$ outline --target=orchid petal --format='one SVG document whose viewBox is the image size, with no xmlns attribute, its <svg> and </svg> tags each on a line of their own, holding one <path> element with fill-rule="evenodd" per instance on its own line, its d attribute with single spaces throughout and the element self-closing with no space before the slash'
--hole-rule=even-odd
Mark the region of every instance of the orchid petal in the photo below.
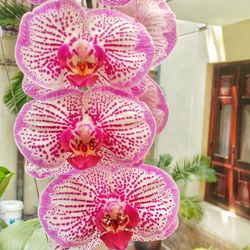
<svg viewBox="0 0 250 250">
<path fill-rule="evenodd" d="M 29 96 L 30 96 L 35 99 L 40 99 L 45 95 L 49 94 L 49 93 L 57 90 L 66 88 L 70 89 L 74 89 L 74 87 L 70 84 L 69 84 L 67 80 L 61 83 L 56 86 L 53 86 L 53 88 L 46 88 L 42 87 L 34 82 L 33 82 L 28 78 L 25 75 L 22 84 L 23 91 Z"/>
<path fill-rule="evenodd" d="M 68 75 L 67 78 L 70 83 L 74 86 L 82 88 L 85 87 L 91 86 L 97 81 L 98 77 L 97 75 L 89 75 L 85 76 L 75 75 Z"/>
<path fill-rule="evenodd" d="M 144 94 L 147 88 L 147 84 L 145 80 L 145 78 L 142 80 L 136 85 L 131 88 L 130 91 L 127 92 L 131 93 L 134 96 L 140 96 Z"/>
<path fill-rule="evenodd" d="M 71 56 L 70 50 L 68 45 L 65 44 L 61 46 L 58 51 L 58 60 L 59 64 L 65 67 L 69 66 L 67 65 L 67 61 Z"/>
<path fill-rule="evenodd" d="M 166 98 L 164 93 L 157 83 L 153 81 L 150 77 L 145 77 L 144 81 L 147 87 L 146 86 L 146 91 L 139 97 L 141 101 L 145 102 L 151 111 L 155 119 L 157 127 L 157 131 L 156 132 L 157 134 L 161 133 L 164 128 L 166 125 L 168 119 L 169 111 L 168 106 L 166 102 Z"/>
<path fill-rule="evenodd" d="M 155 48 L 155 53 L 153 65 L 159 65 L 170 53 L 174 47 L 176 43 L 176 21 L 175 16 L 167 4 L 165 0 L 131 0 L 130 3 L 123 7 L 118 8 L 116 9 L 120 11 L 136 19 L 136 20 L 144 25 L 151 36 L 153 40 Z"/>
<path fill-rule="evenodd" d="M 121 231 L 117 233 L 110 232 L 105 234 L 104 234 L 100 237 L 103 242 L 104 242 L 107 247 L 111 249 L 122 250 L 127 249 L 129 241 L 131 240 L 132 236 L 133 233 L 128 231 Z"/>
<path fill-rule="evenodd" d="M 107 149 L 110 157 L 114 157 L 118 160 L 128 163 L 138 161 L 144 157 L 151 147 L 155 134 L 155 122 L 150 111 L 146 107 L 143 102 L 138 102 L 137 98 L 131 96 L 122 91 L 108 87 L 99 87 L 91 90 L 84 95 L 83 104 L 83 108 L 85 112 L 92 117 L 94 123 L 99 124 L 100 128 L 103 129 L 104 136 L 103 147 L 104 155 Z"/>
<path fill-rule="evenodd" d="M 84 21 L 84 12 L 80 5 L 78 5 L 75 1 L 65 0 L 61 0 L 59 1 L 49 1 L 34 9 L 33 12 L 29 12 L 23 16 L 20 26 L 16 49 L 16 60 L 19 67 L 30 80 L 43 87 L 54 89 L 54 85 L 60 85 L 63 81 L 64 71 L 58 61 L 58 51 L 65 43 L 69 44 L 80 38 L 86 29 Z"/>
<path fill-rule="evenodd" d="M 22 84 L 23 91 L 29 96 L 33 97 L 34 98 L 40 97 L 40 96 L 48 94 L 50 91 L 51 93 L 51 89 L 47 89 L 40 86 L 32 82 L 31 80 L 24 76 L 24 78 Z"/>
<path fill-rule="evenodd" d="M 71 90 L 60 90 L 62 91 L 55 92 L 43 97 L 45 99 L 32 101 L 26 104 L 19 113 L 16 120 L 15 129 L 15 137 L 16 143 L 20 150 L 27 160 L 36 165 L 47 168 L 53 167 L 57 167 L 63 163 L 68 157 L 68 153 L 63 148 L 60 142 L 61 134 L 73 124 L 81 119 L 82 115 L 81 111 L 82 109 L 82 92 Z"/>
<path fill-rule="evenodd" d="M 134 85 L 144 77 L 148 72 L 151 66 L 154 55 L 154 50 L 152 40 L 148 34 L 144 26 L 136 22 L 131 18 L 121 13 L 104 9 L 95 9 L 87 12 L 88 25 L 88 29 L 91 30 L 91 36 L 95 36 L 97 44 L 101 46 L 101 44 L 106 57 L 103 68 L 101 66 L 102 73 L 98 72 L 102 74 L 106 73 L 111 83 L 120 87 L 130 87 Z"/>
<path fill-rule="evenodd" d="M 178 224 L 178 219 L 176 223 L 178 209 L 179 199 L 178 189 L 175 183 L 170 176 L 161 170 L 155 167 L 148 165 L 142 165 L 142 168 L 147 172 L 151 174 L 155 179 L 154 183 L 151 183 L 152 179 L 149 183 L 146 180 L 141 182 L 147 184 L 144 190 L 135 194 L 135 197 L 130 204 L 136 209 L 139 214 L 139 217 L 142 218 L 137 227 L 133 229 L 133 240 L 140 241 L 148 241 L 161 240 L 165 238 L 169 235 L 176 229 Z M 165 184 L 160 182 L 164 179 Z M 162 200 L 159 195 L 163 195 Z"/>
<path fill-rule="evenodd" d="M 67 162 L 63 163 L 63 164 L 53 168 L 47 168 L 38 166 L 27 161 L 25 163 L 25 169 L 27 173 L 28 174 L 38 179 L 42 179 L 51 177 L 55 177 L 59 175 L 71 172 L 74 168 Z"/>
<path fill-rule="evenodd" d="M 127 225 L 128 228 L 132 228 L 137 226 L 140 221 L 139 215 L 138 214 L 134 208 L 127 204 L 125 208 L 125 209 L 124 213 L 130 217 L 128 218 L 132 218 L 132 220 L 129 220 L 129 223 Z"/>
<path fill-rule="evenodd" d="M 97 164 L 101 159 L 101 157 L 100 156 L 92 155 L 86 156 L 88 157 L 83 157 L 82 155 L 78 155 L 71 158 L 67 159 L 70 164 L 74 167 L 80 170 L 83 170 L 87 168 L 96 166 Z"/>
<path fill-rule="evenodd" d="M 170 226 L 176 221 L 179 199 L 178 190 L 173 180 L 169 175 L 155 167 L 148 165 L 143 165 L 137 168 L 127 168 L 124 164 L 124 167 L 112 171 L 99 163 L 96 167 L 87 169 L 84 171 L 73 171 L 69 174 L 65 174 L 52 181 L 44 191 L 41 197 L 39 212 L 39 218 L 48 235 L 59 244 L 64 247 L 74 247 L 94 244 L 100 238 L 103 233 L 102 229 L 99 231 L 96 225 L 96 218 L 100 210 L 111 201 L 117 200 L 134 208 L 139 215 L 140 221 L 137 226 L 128 231 L 133 232 L 133 238 L 141 240 L 156 240 L 163 239 L 172 232 L 175 228 Z"/>
<path fill-rule="evenodd" d="M 108 6 L 123 6 L 129 3 L 131 0 L 97 0 L 97 2 L 101 3 Z"/>
</svg>

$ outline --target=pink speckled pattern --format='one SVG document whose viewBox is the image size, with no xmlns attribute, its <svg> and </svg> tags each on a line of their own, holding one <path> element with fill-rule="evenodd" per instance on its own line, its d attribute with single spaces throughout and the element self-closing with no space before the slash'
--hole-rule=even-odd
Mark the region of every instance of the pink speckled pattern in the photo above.
<svg viewBox="0 0 250 250">
<path fill-rule="evenodd" d="M 94 73 L 99 77 L 99 81 L 105 81 L 121 87 L 129 87 L 134 85 L 146 75 L 153 61 L 154 53 L 153 42 L 143 25 L 136 22 L 131 18 L 119 12 L 107 10 L 91 10 L 85 13 L 84 9 L 73 0 L 63 0 L 57 1 L 55 0 L 44 3 L 37 7 L 31 12 L 25 14 L 21 21 L 19 33 L 16 46 L 16 60 L 19 67 L 30 80 L 44 88 L 53 89 L 59 88 L 64 81 L 64 78 L 73 74 L 67 67 L 60 64 L 58 60 L 58 52 L 61 47 L 66 44 L 72 49 L 76 44 L 83 43 L 96 44 L 105 52 L 105 58 L 100 67 Z"/>
<path fill-rule="evenodd" d="M 51 92 L 66 88 L 69 89 L 76 89 L 76 87 L 75 87 L 68 83 L 68 82 L 66 79 L 60 84 L 56 86 L 55 85 L 53 89 L 49 88 L 46 88 L 42 87 L 34 82 L 33 82 L 28 78 L 25 75 L 22 84 L 22 88 L 26 95 L 30 96 L 35 99 L 39 99 L 43 97 L 42 96 L 49 94 Z"/>
<path fill-rule="evenodd" d="M 144 25 L 151 36 L 153 40 L 155 48 L 155 54 L 154 58 L 153 65 L 157 65 L 161 63 L 170 53 L 174 47 L 176 43 L 176 36 L 177 38 L 176 29 L 176 21 L 175 14 L 171 10 L 167 4 L 165 0 L 131 0 L 126 6 L 120 7 L 116 9 L 120 11 L 136 19 L 136 20 Z"/>
<path fill-rule="evenodd" d="M 18 115 L 15 126 L 14 131 L 16 143 L 22 153 L 26 158 L 31 163 L 41 167 L 50 168 L 58 167 L 65 162 L 68 158 L 73 156 L 72 153 L 66 152 L 60 143 L 62 134 L 67 129 L 72 129 L 87 116 L 91 118 L 97 128 L 103 131 L 103 141 L 102 146 L 98 154 L 102 156 L 108 155 L 118 160 L 129 163 L 138 161 L 144 157 L 151 147 L 155 134 L 156 127 L 154 119 L 151 113 L 144 103 L 122 91 L 117 90 L 109 87 L 97 87 L 85 93 L 74 90 L 62 90 L 54 92 L 42 97 L 41 100 L 34 100 L 24 106 Z"/>
<path fill-rule="evenodd" d="M 29 79 L 42 86 L 48 88 L 54 88 L 54 85 L 60 85 L 63 81 L 64 71 L 60 65 L 59 65 L 57 56 L 59 48 L 65 43 L 72 44 L 74 40 L 80 38 L 86 30 L 85 23 L 83 22 L 85 13 L 83 9 L 75 1 L 63 0 L 58 1 L 49 1 L 37 7 L 31 12 L 26 13 L 23 17 L 20 25 L 18 38 L 16 45 L 16 61 L 19 67 Z"/>
<path fill-rule="evenodd" d="M 97 2 L 98 2 L 105 5 L 110 6 L 114 6 L 112 7 L 119 6 L 123 6 L 129 3 L 131 0 L 97 0 Z"/>
<path fill-rule="evenodd" d="M 44 191 L 41 196 L 39 212 L 39 218 L 48 235 L 60 245 L 64 247 L 79 247 L 84 246 L 85 250 L 93 249 L 99 241 L 101 233 L 97 228 L 95 224 L 95 219 L 98 213 L 107 203 L 115 201 L 129 205 L 135 209 L 139 215 L 140 221 L 138 225 L 130 231 L 133 233 L 133 240 L 145 241 L 162 240 L 172 233 L 176 229 L 177 221 L 177 214 L 179 202 L 179 195 L 176 185 L 169 175 L 153 166 L 147 165 L 143 165 L 137 168 L 120 168 L 111 172 L 104 166 L 99 166 L 87 169 L 84 171 L 74 171 L 69 174 L 62 175 L 52 181 Z"/>
<path fill-rule="evenodd" d="M 38 85 L 33 82 L 28 78 L 24 76 L 24 78 L 22 84 L 22 88 L 25 94 L 32 97 L 33 98 L 40 98 L 40 97 L 49 93 L 53 91 L 52 89 L 48 88 L 44 88 L 39 85 Z"/>
<path fill-rule="evenodd" d="M 146 91 L 138 98 L 142 101 L 145 102 L 151 111 L 155 119 L 157 127 L 157 129 L 156 133 L 158 134 L 162 132 L 166 125 L 168 119 L 169 111 L 168 106 L 166 100 L 165 94 L 157 83 L 149 77 L 144 78 L 144 82 L 146 86 Z"/>
<path fill-rule="evenodd" d="M 26 173 L 38 179 L 42 179 L 51 177 L 55 177 L 59 175 L 71 172 L 73 169 L 73 167 L 66 161 L 62 164 L 57 167 L 49 168 L 42 167 L 31 163 L 27 161 L 25 163 L 25 169 Z"/>
<path fill-rule="evenodd" d="M 120 87 L 131 87 L 141 80 L 148 72 L 152 63 L 154 55 L 154 51 L 153 42 L 151 38 L 148 34 L 144 26 L 136 22 L 131 18 L 123 14 L 116 11 L 111 11 L 103 9 L 91 10 L 87 12 L 88 28 L 90 30 L 91 36 L 95 36 L 97 40 L 97 44 L 103 44 L 103 50 L 105 51 L 106 59 L 104 66 L 105 71 L 109 78 L 110 83 Z"/>
<path fill-rule="evenodd" d="M 137 85 L 133 87 L 129 90 L 127 90 L 131 95 L 139 97 L 137 96 L 139 96 L 143 95 L 145 92 L 147 88 L 147 83 L 146 85 L 145 77 L 144 79 L 140 81 Z"/>
</svg>

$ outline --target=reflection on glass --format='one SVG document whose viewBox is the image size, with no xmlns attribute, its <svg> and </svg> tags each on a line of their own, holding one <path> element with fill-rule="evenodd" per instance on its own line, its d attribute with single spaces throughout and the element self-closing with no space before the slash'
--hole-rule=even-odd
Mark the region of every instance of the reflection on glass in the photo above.
<svg viewBox="0 0 250 250">
<path fill-rule="evenodd" d="M 250 162 L 250 105 L 245 105 L 242 110 L 241 130 L 240 143 L 240 160 L 246 162 Z"/>
<path fill-rule="evenodd" d="M 230 121 L 231 109 L 231 105 L 222 105 L 221 103 L 220 108 L 219 122 L 218 129 L 219 129 L 218 134 L 218 138 L 216 150 L 216 154 L 226 157 L 228 157 L 229 152 L 229 148 L 230 130 Z"/>
</svg>

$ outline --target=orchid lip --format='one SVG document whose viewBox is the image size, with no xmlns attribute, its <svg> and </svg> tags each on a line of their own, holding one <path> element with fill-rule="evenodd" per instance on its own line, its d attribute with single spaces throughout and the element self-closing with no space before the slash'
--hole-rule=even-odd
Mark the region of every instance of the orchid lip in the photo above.
<svg viewBox="0 0 250 250">
<path fill-rule="evenodd" d="M 72 166 L 77 168 L 82 169 L 89 167 L 96 165 L 101 158 L 97 153 L 100 149 L 102 145 L 103 138 L 103 134 L 100 128 L 94 126 L 90 117 L 84 114 L 84 119 L 76 125 L 74 129 L 67 129 L 62 133 L 61 138 L 61 144 L 64 150 L 73 154 L 73 157 L 68 157 L 68 161 Z"/>
<path fill-rule="evenodd" d="M 95 74 L 96 72 L 104 62 L 105 56 L 104 52 L 101 47 L 96 44 L 89 43 L 85 41 L 80 41 L 71 46 L 66 44 L 62 45 L 58 51 L 58 61 L 62 68 L 66 68 L 70 74 L 67 78 L 71 84 L 75 86 L 82 87 L 92 85 L 96 82 L 98 78 Z"/>
<path fill-rule="evenodd" d="M 96 226 L 102 233 L 101 239 L 106 245 L 108 247 L 112 249 L 125 249 L 128 245 L 128 243 L 131 239 L 133 234 L 130 230 L 138 225 L 140 219 L 138 213 L 136 209 L 127 204 L 123 204 L 122 202 L 118 201 L 111 201 L 103 208 L 99 211 L 96 217 Z"/>
</svg>

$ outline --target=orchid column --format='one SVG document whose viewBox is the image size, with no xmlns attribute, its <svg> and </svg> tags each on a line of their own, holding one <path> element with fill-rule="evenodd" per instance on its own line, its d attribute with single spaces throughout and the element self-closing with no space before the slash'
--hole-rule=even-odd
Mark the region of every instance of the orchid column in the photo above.
<svg viewBox="0 0 250 250">
<path fill-rule="evenodd" d="M 150 149 L 154 139 L 165 127 L 168 117 L 168 108 L 164 94 L 158 85 L 147 75 L 151 67 L 160 63 L 166 58 L 174 46 L 176 38 L 175 17 L 164 0 L 99 1 L 107 5 L 114 6 L 116 10 L 99 9 L 93 10 L 86 10 L 72 0 L 53 0 L 42 4 L 23 17 L 16 47 L 16 58 L 18 65 L 25 75 L 23 86 L 24 91 L 35 99 L 23 107 L 17 118 L 14 131 L 17 145 L 27 161 L 26 166 L 27 173 L 38 178 L 55 177 L 41 195 L 39 214 L 39 218 L 50 239 L 64 249 L 75 247 L 79 249 L 93 249 L 103 241 L 110 249 L 125 250 L 130 240 L 143 241 L 160 240 L 166 238 L 177 228 L 178 222 L 177 214 L 179 199 L 177 188 L 172 179 L 165 173 L 153 166 L 142 164 L 144 158 Z"/>
</svg>

